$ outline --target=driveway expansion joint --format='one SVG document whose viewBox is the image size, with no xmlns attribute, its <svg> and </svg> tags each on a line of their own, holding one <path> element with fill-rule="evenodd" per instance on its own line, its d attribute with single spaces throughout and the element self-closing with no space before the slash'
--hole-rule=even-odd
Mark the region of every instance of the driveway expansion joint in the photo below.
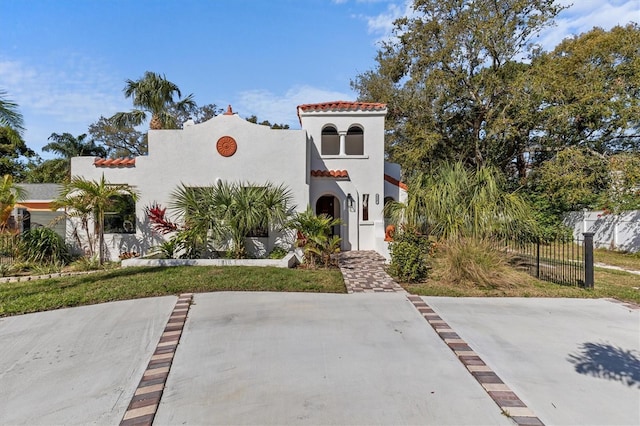
<svg viewBox="0 0 640 426">
<path fill-rule="evenodd" d="M 155 415 L 157 411 L 173 360 L 193 298 L 193 293 L 186 293 L 180 295 L 169 318 L 152 356 L 132 397 L 129 405 L 119 426 L 152 425 Z"/>
<path fill-rule="evenodd" d="M 433 328 L 446 345 L 452 350 L 457 357 L 502 411 L 506 415 L 514 421 L 517 425 L 522 426 L 528 425 L 539 426 L 544 424 L 509 387 L 502 380 L 462 338 L 418 295 L 408 295 L 407 298 L 424 318 Z"/>
</svg>

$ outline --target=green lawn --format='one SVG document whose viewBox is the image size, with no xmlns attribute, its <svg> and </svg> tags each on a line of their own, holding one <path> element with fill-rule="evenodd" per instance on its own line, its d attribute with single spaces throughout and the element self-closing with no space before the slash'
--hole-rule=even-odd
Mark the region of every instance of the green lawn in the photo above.
<svg viewBox="0 0 640 426">
<path fill-rule="evenodd" d="M 189 266 L 166 268 L 125 268 L 77 276 L 11 283 L 0 284 L 0 316 L 5 316 L 120 300 L 169 295 L 176 295 L 186 292 L 244 291 L 311 292 L 336 293 L 347 293 L 339 270 L 317 270 L 287 269 L 267 267 L 199 267 Z"/>
<path fill-rule="evenodd" d="M 603 249 L 596 249 L 594 252 L 594 261 L 597 263 L 603 263 L 629 269 L 640 271 L 640 253 L 637 254 L 625 253 Z"/>
<path fill-rule="evenodd" d="M 0 284 L 0 316 L 5 316 L 120 300 L 169 295 L 176 295 L 186 292 L 241 291 L 308 292 L 346 293 L 341 273 L 337 270 L 315 270 L 250 267 L 198 267 L 190 266 L 166 268 L 124 268 L 83 275 L 42 280 Z M 425 283 L 404 285 L 408 292 L 420 295 L 483 297 L 561 297 L 584 298 L 613 298 L 640 304 L 640 276 L 620 271 L 595 268 L 595 289 L 589 290 L 540 281 L 523 274 L 518 284 L 492 289 L 447 284 L 433 275 Z M 596 261 L 633 269 L 640 269 L 640 257 L 598 249 L 595 255 Z"/>
<path fill-rule="evenodd" d="M 493 289 L 486 289 L 468 286 L 457 286 L 448 284 L 436 279 L 428 279 L 425 283 L 404 285 L 406 290 L 415 294 L 429 296 L 480 297 L 556 297 L 579 298 L 611 298 L 640 304 L 640 275 L 631 274 L 626 272 L 600 268 L 595 268 L 594 281 L 594 289 L 585 289 L 569 286 L 565 286 L 538 280 L 522 273 L 520 283 Z"/>
</svg>

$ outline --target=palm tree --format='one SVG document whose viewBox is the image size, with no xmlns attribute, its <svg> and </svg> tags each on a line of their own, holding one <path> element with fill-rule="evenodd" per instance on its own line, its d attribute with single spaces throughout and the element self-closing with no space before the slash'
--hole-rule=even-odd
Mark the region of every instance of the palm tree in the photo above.
<svg viewBox="0 0 640 426">
<path fill-rule="evenodd" d="M 107 155 L 107 151 L 103 146 L 97 145 L 94 139 L 87 140 L 87 134 L 82 134 L 76 137 L 75 137 L 69 133 L 58 134 L 53 132 L 48 138 L 51 142 L 43 146 L 42 150 L 48 152 L 53 152 L 59 155 L 63 158 L 69 160 L 73 157 L 86 156 L 93 156 L 104 157 Z"/>
<path fill-rule="evenodd" d="M 4 90 L 0 90 L 0 127 L 9 127 L 20 134 L 24 131 L 24 123 L 22 114 L 18 110 L 18 105 L 14 102 L 6 98 L 7 92 Z"/>
<path fill-rule="evenodd" d="M 167 80 L 165 76 L 147 70 L 142 78 L 135 81 L 127 79 L 124 91 L 125 97 L 132 98 L 135 109 L 129 112 L 116 113 L 111 119 L 118 127 L 133 127 L 141 125 L 147 118 L 147 113 L 151 114 L 150 128 L 154 130 L 161 129 L 173 129 L 179 127 L 175 117 L 168 111 L 172 108 L 180 112 L 196 106 L 192 94 L 178 101 L 174 100 L 174 94 L 181 98 L 181 93 L 177 85 Z"/>
<path fill-rule="evenodd" d="M 70 182 L 64 185 L 56 204 L 60 206 L 65 206 L 74 210 L 74 208 L 92 212 L 98 241 L 99 261 L 101 266 L 104 262 L 104 220 L 105 212 L 116 203 L 118 196 L 131 196 L 135 202 L 138 198 L 138 194 L 131 186 L 124 184 L 111 184 L 105 181 L 104 173 L 99 181 L 91 181 L 78 177 L 73 177 Z"/>
<path fill-rule="evenodd" d="M 61 160 L 64 164 L 62 167 L 68 179 L 71 173 L 71 158 L 82 156 L 89 156 L 106 157 L 108 151 L 103 147 L 97 144 L 93 139 L 87 140 L 87 134 L 82 134 L 76 137 L 69 133 L 63 133 L 61 134 L 53 133 L 47 138 L 51 141 L 42 148 L 43 151 L 56 153 L 63 158 L 54 160 Z"/>
<path fill-rule="evenodd" d="M 23 188 L 15 184 L 11 175 L 4 175 L 0 182 L 0 232 L 7 231 L 8 221 L 12 211 L 16 203 L 24 199 L 26 192 Z"/>
</svg>

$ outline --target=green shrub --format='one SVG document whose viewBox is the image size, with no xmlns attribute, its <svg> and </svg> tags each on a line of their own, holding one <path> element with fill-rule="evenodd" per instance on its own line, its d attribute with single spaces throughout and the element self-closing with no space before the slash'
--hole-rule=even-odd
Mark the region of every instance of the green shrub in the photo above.
<svg viewBox="0 0 640 426">
<path fill-rule="evenodd" d="M 389 269 L 390 274 L 404 282 L 415 282 L 424 280 L 429 272 L 428 259 L 432 243 L 425 236 L 417 234 L 413 232 L 399 232 L 394 237 L 394 241 L 390 243 L 391 261 Z"/>
<path fill-rule="evenodd" d="M 105 269 L 100 264 L 98 256 L 85 256 L 75 261 L 70 265 L 72 270 L 77 271 L 89 271 L 101 269 Z"/>
<path fill-rule="evenodd" d="M 4 263 L 0 264 L 0 277 L 4 277 L 13 275 L 16 271 L 12 264 L 9 264 Z"/>
<path fill-rule="evenodd" d="M 285 257 L 288 253 L 288 250 L 285 249 L 281 247 L 276 247 L 269 253 L 268 258 L 271 259 L 281 259 Z"/>
<path fill-rule="evenodd" d="M 68 247 L 61 236 L 56 233 L 53 229 L 45 227 L 33 228 L 21 235 L 18 250 L 19 257 L 24 260 L 30 262 L 58 264 L 67 264 L 71 259 L 70 251 Z"/>
</svg>

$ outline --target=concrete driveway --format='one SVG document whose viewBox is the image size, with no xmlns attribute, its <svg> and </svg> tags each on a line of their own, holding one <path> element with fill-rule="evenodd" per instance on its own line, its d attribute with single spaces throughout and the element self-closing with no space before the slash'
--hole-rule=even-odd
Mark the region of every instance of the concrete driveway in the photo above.
<svg viewBox="0 0 640 426">
<path fill-rule="evenodd" d="M 606 300 L 580 299 L 456 298 L 425 297 L 426 301 L 484 360 L 546 425 L 640 425 L 640 311 Z"/>
<path fill-rule="evenodd" d="M 402 293 L 363 294 L 233 293 L 195 294 L 155 418 L 154 424 L 512 424 Z M 424 298 L 443 317 L 546 424 L 640 424 L 640 312 L 603 300 L 479 299 Z M 117 424 L 122 418 L 175 303 L 175 296 L 104 304 L 0 319 L 0 424 Z"/>
<path fill-rule="evenodd" d="M 84 425 L 89 424 L 112 425 L 119 423 L 161 334 L 177 297 L 163 297 L 110 303 L 4 318 L 0 318 L 0 425 Z"/>
</svg>

